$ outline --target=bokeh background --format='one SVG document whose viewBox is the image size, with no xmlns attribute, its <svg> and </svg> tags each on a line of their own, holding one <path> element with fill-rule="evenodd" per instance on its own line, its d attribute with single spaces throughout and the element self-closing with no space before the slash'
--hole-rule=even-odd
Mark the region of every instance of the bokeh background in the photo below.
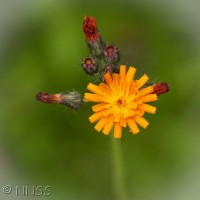
<svg viewBox="0 0 200 200">
<path fill-rule="evenodd" d="M 95 131 L 87 119 L 92 113 L 90 104 L 84 104 L 80 110 L 73 111 L 66 107 L 59 105 L 46 105 L 36 101 L 35 96 L 39 91 L 57 93 L 75 90 L 83 94 L 86 90 L 86 85 L 93 79 L 84 73 L 80 65 L 82 59 L 89 54 L 82 31 L 82 22 L 84 15 L 94 16 L 97 20 L 100 31 L 107 44 L 114 44 L 119 47 L 121 54 L 121 63 L 138 67 L 137 77 L 146 72 L 154 81 L 165 81 L 169 84 L 171 89 L 168 94 L 160 96 L 159 101 L 154 103 L 158 109 L 155 115 L 145 115 L 150 122 L 150 126 L 134 137 L 127 129 L 123 133 L 120 143 L 123 162 L 123 175 L 128 200 L 200 200 L 200 194 L 200 89 L 199 85 L 200 69 L 200 2 L 196 0 L 171 0 L 167 1 L 157 0 L 117 0 L 113 1 L 65 0 L 0 0 L 0 150 L 0 199 L 15 199 L 14 186 L 51 186 L 51 196 L 27 196 L 19 195 L 17 199 L 96 200 L 113 200 L 117 199 L 114 193 L 113 155 L 110 144 L 111 138 Z M 9 184 L 14 188 L 10 195 L 3 194 L 2 187 Z"/>
</svg>

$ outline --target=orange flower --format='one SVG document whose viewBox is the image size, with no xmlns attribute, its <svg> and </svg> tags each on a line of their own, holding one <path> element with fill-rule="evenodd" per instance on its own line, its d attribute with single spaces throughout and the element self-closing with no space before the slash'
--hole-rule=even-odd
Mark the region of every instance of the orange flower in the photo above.
<svg viewBox="0 0 200 200">
<path fill-rule="evenodd" d="M 157 100 L 157 95 L 152 93 L 154 92 L 152 85 L 142 89 L 142 87 L 149 79 L 147 75 L 143 75 L 139 80 L 133 80 L 136 70 L 134 67 L 130 67 L 126 74 L 126 66 L 121 64 L 119 74 L 115 73 L 111 75 L 108 71 L 104 76 L 104 77 L 106 83 L 100 83 L 99 86 L 89 83 L 87 87 L 92 93 L 85 93 L 84 99 L 93 102 L 99 103 L 91 107 L 95 113 L 88 118 L 91 123 L 97 122 L 96 126 L 94 127 L 98 132 L 102 131 L 104 134 L 108 135 L 113 127 L 114 125 L 114 138 L 121 138 L 122 131 L 122 127 L 126 127 L 128 125 L 132 133 L 136 134 L 140 131 L 137 125 L 138 123 L 141 127 L 146 128 L 149 124 L 143 117 L 145 112 L 153 114 L 156 112 L 156 108 L 145 103 L 151 102 Z"/>
</svg>

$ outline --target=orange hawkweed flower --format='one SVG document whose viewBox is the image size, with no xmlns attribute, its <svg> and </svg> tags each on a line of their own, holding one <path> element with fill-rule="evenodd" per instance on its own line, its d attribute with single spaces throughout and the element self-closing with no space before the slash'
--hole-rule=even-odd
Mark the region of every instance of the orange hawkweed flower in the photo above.
<svg viewBox="0 0 200 200">
<path fill-rule="evenodd" d="M 133 80 L 136 70 L 134 67 L 130 67 L 126 73 L 126 66 L 121 64 L 119 74 L 113 73 L 112 75 L 108 72 L 104 75 L 105 83 L 100 83 L 98 86 L 91 83 L 88 84 L 87 89 L 94 93 L 85 93 L 84 99 L 93 102 L 99 103 L 91 107 L 95 113 L 88 118 L 91 123 L 97 122 L 96 126 L 94 127 L 98 132 L 102 131 L 106 135 L 108 135 L 113 127 L 114 125 L 114 138 L 121 138 L 122 128 L 128 125 L 132 133 L 136 135 L 139 131 L 138 124 L 145 129 L 149 124 L 143 117 L 145 112 L 153 114 L 156 112 L 156 108 L 145 103 L 156 101 L 157 99 L 157 95 L 152 93 L 154 92 L 152 85 L 142 89 L 142 87 L 149 79 L 147 75 L 143 75 L 139 80 Z"/>
</svg>

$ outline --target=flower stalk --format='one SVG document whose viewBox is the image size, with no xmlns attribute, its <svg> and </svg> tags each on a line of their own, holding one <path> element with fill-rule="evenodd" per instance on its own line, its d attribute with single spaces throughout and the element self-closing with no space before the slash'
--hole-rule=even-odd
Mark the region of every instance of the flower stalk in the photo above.
<svg viewBox="0 0 200 200">
<path fill-rule="evenodd" d="M 121 144 L 121 140 L 116 140 L 112 138 L 114 137 L 110 137 L 111 147 L 111 151 L 112 169 L 112 174 L 113 180 L 112 178 L 113 184 L 113 193 L 116 200 L 128 200 L 127 193 L 125 182 L 125 176 L 124 172 L 125 172 L 123 163 L 123 158 Z"/>
</svg>

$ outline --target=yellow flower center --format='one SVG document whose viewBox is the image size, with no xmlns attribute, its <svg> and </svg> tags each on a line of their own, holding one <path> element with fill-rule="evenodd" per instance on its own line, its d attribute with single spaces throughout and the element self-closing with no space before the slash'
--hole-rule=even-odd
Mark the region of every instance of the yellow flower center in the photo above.
<svg viewBox="0 0 200 200">
<path fill-rule="evenodd" d="M 125 105 L 125 101 L 121 99 L 118 99 L 117 102 L 119 106 L 124 106 Z"/>
</svg>

